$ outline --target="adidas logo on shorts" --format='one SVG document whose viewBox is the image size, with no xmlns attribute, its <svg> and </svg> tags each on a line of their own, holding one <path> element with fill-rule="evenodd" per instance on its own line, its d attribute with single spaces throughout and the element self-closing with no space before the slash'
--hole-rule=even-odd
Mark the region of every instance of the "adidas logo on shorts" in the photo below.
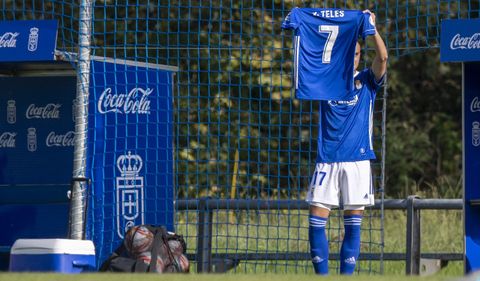
<svg viewBox="0 0 480 281">
<path fill-rule="evenodd" d="M 348 264 L 355 264 L 356 262 L 355 257 L 350 257 L 344 260 L 344 262 Z"/>
</svg>

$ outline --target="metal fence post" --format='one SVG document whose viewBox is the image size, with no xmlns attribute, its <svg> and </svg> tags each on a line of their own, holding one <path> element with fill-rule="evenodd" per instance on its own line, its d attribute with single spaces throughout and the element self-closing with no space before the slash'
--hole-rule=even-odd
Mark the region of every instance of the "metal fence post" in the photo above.
<svg viewBox="0 0 480 281">
<path fill-rule="evenodd" d="M 208 198 L 201 198 L 198 203 L 198 221 L 197 244 L 197 273 L 211 273 L 212 253 L 212 214 L 211 210 L 208 206 Z"/>
<path fill-rule="evenodd" d="M 420 238 L 420 211 L 415 205 L 415 200 L 420 198 L 418 196 L 412 195 L 407 198 L 407 210 L 406 251 L 406 275 L 419 275 L 420 271 L 420 245 L 421 247 Z"/>
<path fill-rule="evenodd" d="M 86 211 L 85 207 L 86 197 L 86 181 L 76 179 L 85 179 L 86 175 L 86 159 L 88 119 L 88 104 L 89 86 L 90 64 L 90 51 L 92 32 L 91 28 L 92 18 L 93 0 L 82 0 L 79 7 L 80 9 L 78 53 L 77 74 L 77 82 L 75 114 L 75 140 L 73 160 L 73 171 L 72 175 L 73 179 L 71 188 L 70 199 L 69 230 L 69 238 L 80 240 L 85 238 L 85 217 Z"/>
</svg>

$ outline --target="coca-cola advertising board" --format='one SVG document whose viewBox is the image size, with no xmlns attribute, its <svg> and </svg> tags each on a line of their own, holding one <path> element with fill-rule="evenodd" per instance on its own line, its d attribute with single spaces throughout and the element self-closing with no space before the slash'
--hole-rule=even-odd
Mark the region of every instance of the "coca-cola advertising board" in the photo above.
<svg viewBox="0 0 480 281">
<path fill-rule="evenodd" d="M 480 19 L 469 19 L 467 20 L 443 20 L 441 26 L 441 52 L 440 57 L 442 62 L 465 62 L 480 61 Z"/>
<path fill-rule="evenodd" d="M 72 177 L 73 157 L 74 123 L 72 113 L 72 107 L 75 96 L 76 77 L 72 76 L 55 77 L 51 76 L 33 77 L 17 76 L 19 77 L 0 77 L 0 220 L 2 224 L 2 230 L 0 234 L 0 247 L 10 247 L 18 238 L 50 238 L 54 237 L 65 238 L 68 233 L 68 210 L 69 202 L 67 195 Z M 6 268 L 0 261 L 0 270 Z"/>
<path fill-rule="evenodd" d="M 464 225 L 465 229 L 465 272 L 472 272 L 480 270 L 480 206 L 470 204 L 474 201 L 480 202 L 480 105 L 480 87 L 478 81 L 480 74 L 480 62 L 470 62 L 464 64 L 463 91 L 463 151 L 464 155 L 463 159 L 464 185 L 464 217 L 465 221 Z"/>
<path fill-rule="evenodd" d="M 126 231 L 134 225 L 145 224 L 166 225 L 168 229 L 173 230 L 174 205 L 173 174 L 173 100 L 172 96 L 173 80 L 171 68 L 163 68 L 157 65 L 134 62 L 106 60 L 97 57 L 91 64 L 89 114 L 87 175 L 92 181 L 89 209 L 87 216 L 87 238 L 94 240 L 97 250 L 97 260 L 100 262 L 107 258 L 121 242 Z M 110 218 L 111 223 L 104 222 Z"/>
<path fill-rule="evenodd" d="M 72 116 L 72 105 L 75 98 L 75 77 L 66 76 L 61 78 L 55 77 L 0 77 L 0 87 L 2 91 L 0 98 L 0 106 L 2 114 L 0 118 L 0 185 L 23 185 L 27 184 L 46 185 L 69 185 L 72 175 L 74 136 L 74 122 Z"/>
<path fill-rule="evenodd" d="M 480 74 L 480 19 L 461 20 L 446 20 L 442 21 L 441 40 L 441 62 L 462 62 L 462 68 L 462 87 L 462 118 L 463 126 L 462 130 L 463 142 L 463 161 L 462 165 L 463 173 L 463 194 L 464 206 L 463 210 L 464 228 L 464 266 L 465 273 L 474 272 L 480 270 L 480 175 L 480 88 L 478 81 Z"/>
<path fill-rule="evenodd" d="M 0 61 L 6 62 L 33 61 L 50 61 L 54 60 L 54 53 L 56 45 L 57 35 L 57 28 L 58 24 L 57 20 L 19 20 L 17 21 L 0 21 Z"/>
</svg>

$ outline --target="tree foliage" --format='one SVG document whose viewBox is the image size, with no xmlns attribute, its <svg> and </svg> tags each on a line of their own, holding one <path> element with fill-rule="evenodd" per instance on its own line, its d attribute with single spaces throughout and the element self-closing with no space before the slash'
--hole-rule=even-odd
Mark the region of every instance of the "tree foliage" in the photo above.
<svg viewBox="0 0 480 281">
<path fill-rule="evenodd" d="M 461 68 L 460 64 L 443 64 L 439 62 L 438 49 L 423 53 L 417 53 L 396 59 L 391 63 L 389 71 L 387 133 L 387 158 L 386 164 L 387 174 L 387 194 L 403 194 L 420 190 L 442 194 L 451 193 L 453 188 L 458 190 L 452 194 L 460 195 L 461 165 Z"/>
</svg>

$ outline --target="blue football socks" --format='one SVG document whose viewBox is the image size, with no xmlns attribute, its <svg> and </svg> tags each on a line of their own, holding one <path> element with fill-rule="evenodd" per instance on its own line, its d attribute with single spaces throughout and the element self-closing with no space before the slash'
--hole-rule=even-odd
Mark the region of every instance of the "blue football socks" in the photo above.
<svg viewBox="0 0 480 281">
<path fill-rule="evenodd" d="M 342 274 L 349 275 L 353 274 L 360 251 L 360 234 L 362 218 L 362 215 L 345 215 L 344 218 L 345 233 L 343 241 L 341 248 L 340 255 L 341 262 L 340 263 L 340 273 Z"/>
<path fill-rule="evenodd" d="M 327 222 L 327 218 L 310 215 L 309 218 L 309 238 L 311 251 L 311 255 L 312 261 L 314 268 L 316 274 L 327 275 L 328 273 L 328 259 L 329 253 L 328 242 L 325 231 L 325 227 Z"/>
</svg>

